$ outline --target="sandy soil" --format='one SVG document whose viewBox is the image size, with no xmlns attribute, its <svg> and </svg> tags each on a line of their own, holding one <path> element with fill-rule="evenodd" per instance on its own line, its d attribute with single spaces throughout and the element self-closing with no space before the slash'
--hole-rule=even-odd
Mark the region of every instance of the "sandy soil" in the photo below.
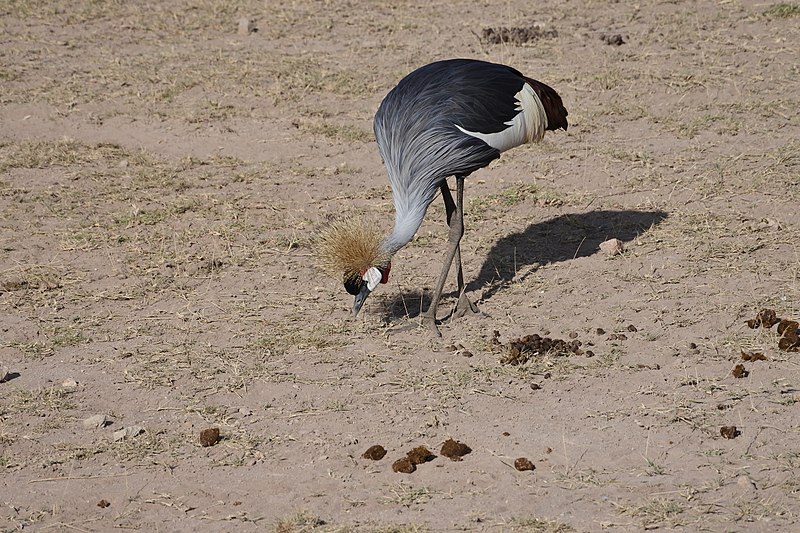
<svg viewBox="0 0 800 533">
<path fill-rule="evenodd" d="M 767 2 L 434 1 L 112 2 L 6 0 L 0 7 L 0 363 L 7 375 L 0 389 L 0 531 L 230 531 L 323 532 L 514 531 L 797 531 L 800 527 L 800 354 L 779 350 L 776 329 L 750 329 L 744 322 L 768 307 L 784 318 L 800 318 L 800 6 Z M 372 295 L 357 322 L 347 318 L 353 299 L 316 267 L 313 236 L 331 216 L 360 213 L 391 229 L 391 193 L 371 132 L 371 119 L 382 97 L 403 75 L 429 60 L 471 56 L 506 63 L 557 88 L 570 112 L 570 130 L 548 135 L 544 143 L 514 150 L 467 180 L 467 231 L 462 246 L 469 291 L 485 315 L 443 324 L 441 341 L 417 325 L 438 271 L 446 237 L 443 207 L 437 199 L 415 240 L 394 259 L 391 282 Z M 522 365 L 506 364 L 510 340 L 534 334 L 583 343 L 578 352 L 538 354 Z M 392 472 L 392 463 L 419 445 L 437 455 L 410 474 Z M 442 456 L 440 447 L 450 437 L 472 448 L 460 462 Z M 608 238 L 624 240 L 626 251 L 610 258 L 597 247 Z M 219 428 L 222 440 L 204 448 L 198 435 L 206 428 Z M 361 458 L 365 450 L 380 443 L 389 453 L 379 461 Z M 515 459 L 529 458 L 536 470 L 517 471 Z M 456 301 L 451 291 L 440 309 L 443 317 Z M 766 360 L 743 361 L 742 353 L 761 352 Z M 506 26 L 514 42 L 496 42 Z M 102 428 L 84 421 L 103 414 Z"/>
</svg>

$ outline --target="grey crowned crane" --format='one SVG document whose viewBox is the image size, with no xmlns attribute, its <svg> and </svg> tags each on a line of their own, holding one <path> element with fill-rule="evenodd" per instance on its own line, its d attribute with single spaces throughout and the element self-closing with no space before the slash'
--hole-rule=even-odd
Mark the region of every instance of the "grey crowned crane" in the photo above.
<svg viewBox="0 0 800 533">
<path fill-rule="evenodd" d="M 320 253 L 327 267 L 339 275 L 344 271 L 344 286 L 355 298 L 353 314 L 357 315 L 369 294 L 381 283 L 387 282 L 393 256 L 414 238 L 429 206 L 440 191 L 444 201 L 449 232 L 448 247 L 430 305 L 421 318 L 440 337 L 436 315 L 441 294 L 452 264 L 455 259 L 459 297 L 453 318 L 478 310 L 466 296 L 460 255 L 460 241 L 464 233 L 463 214 L 464 178 L 501 156 L 502 152 L 523 144 L 540 141 L 547 130 L 568 129 L 567 111 L 556 91 L 508 66 L 478 60 L 454 59 L 431 63 L 408 74 L 382 101 L 374 121 L 374 132 L 391 184 L 395 209 L 395 225 L 390 235 L 384 237 L 375 227 L 352 218 L 333 222 L 320 236 Z M 446 182 L 451 175 L 456 179 L 456 197 L 455 202 Z"/>
</svg>

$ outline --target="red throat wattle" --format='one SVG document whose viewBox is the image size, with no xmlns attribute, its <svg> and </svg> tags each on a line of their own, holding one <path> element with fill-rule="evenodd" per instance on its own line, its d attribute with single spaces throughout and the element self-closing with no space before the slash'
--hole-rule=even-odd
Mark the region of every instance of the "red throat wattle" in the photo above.
<svg viewBox="0 0 800 533">
<path fill-rule="evenodd" d="M 380 283 L 385 284 L 388 282 L 389 275 L 391 268 L 391 263 L 389 262 L 385 268 L 381 269 L 382 274 L 382 278 Z"/>
</svg>

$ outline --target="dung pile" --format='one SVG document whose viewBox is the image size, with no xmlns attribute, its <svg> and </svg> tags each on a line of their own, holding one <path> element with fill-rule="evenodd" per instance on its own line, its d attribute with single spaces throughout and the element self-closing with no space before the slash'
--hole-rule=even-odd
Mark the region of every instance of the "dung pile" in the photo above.
<svg viewBox="0 0 800 533">
<path fill-rule="evenodd" d="M 462 457 L 472 452 L 470 447 L 462 442 L 456 441 L 451 438 L 442 444 L 441 455 L 449 458 L 453 461 L 462 461 Z"/>
<path fill-rule="evenodd" d="M 793 320 L 779 318 L 773 309 L 762 309 L 755 318 L 746 321 L 747 325 L 753 329 L 761 327 L 768 330 L 777 324 L 777 332 L 780 337 L 778 344 L 780 350 L 788 352 L 800 352 L 800 337 L 797 332 L 800 327 L 800 322 Z"/>
<path fill-rule="evenodd" d="M 482 40 L 489 44 L 499 44 L 506 43 L 519 45 L 545 38 L 554 38 L 558 36 L 556 29 L 544 29 L 541 25 L 536 24 L 526 27 L 510 27 L 484 28 L 482 31 Z"/>
<path fill-rule="evenodd" d="M 505 349 L 505 353 L 500 360 L 501 364 L 519 365 L 524 364 L 533 358 L 549 355 L 556 356 L 581 355 L 585 353 L 581 350 L 582 342 L 576 339 L 569 341 L 555 339 L 537 334 L 528 335 L 511 341 L 504 347 L 497 339 L 499 334 L 495 331 L 494 344 Z"/>
</svg>

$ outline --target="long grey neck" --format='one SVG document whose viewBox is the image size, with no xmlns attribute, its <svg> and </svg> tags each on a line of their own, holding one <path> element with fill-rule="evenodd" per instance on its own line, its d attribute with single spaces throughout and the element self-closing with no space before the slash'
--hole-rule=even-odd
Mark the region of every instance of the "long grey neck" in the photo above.
<svg viewBox="0 0 800 533">
<path fill-rule="evenodd" d="M 395 224 L 391 234 L 384 239 L 383 245 L 392 256 L 411 241 L 421 225 L 427 206 L 423 208 L 419 208 L 408 211 L 398 211 L 396 214 Z"/>
</svg>

